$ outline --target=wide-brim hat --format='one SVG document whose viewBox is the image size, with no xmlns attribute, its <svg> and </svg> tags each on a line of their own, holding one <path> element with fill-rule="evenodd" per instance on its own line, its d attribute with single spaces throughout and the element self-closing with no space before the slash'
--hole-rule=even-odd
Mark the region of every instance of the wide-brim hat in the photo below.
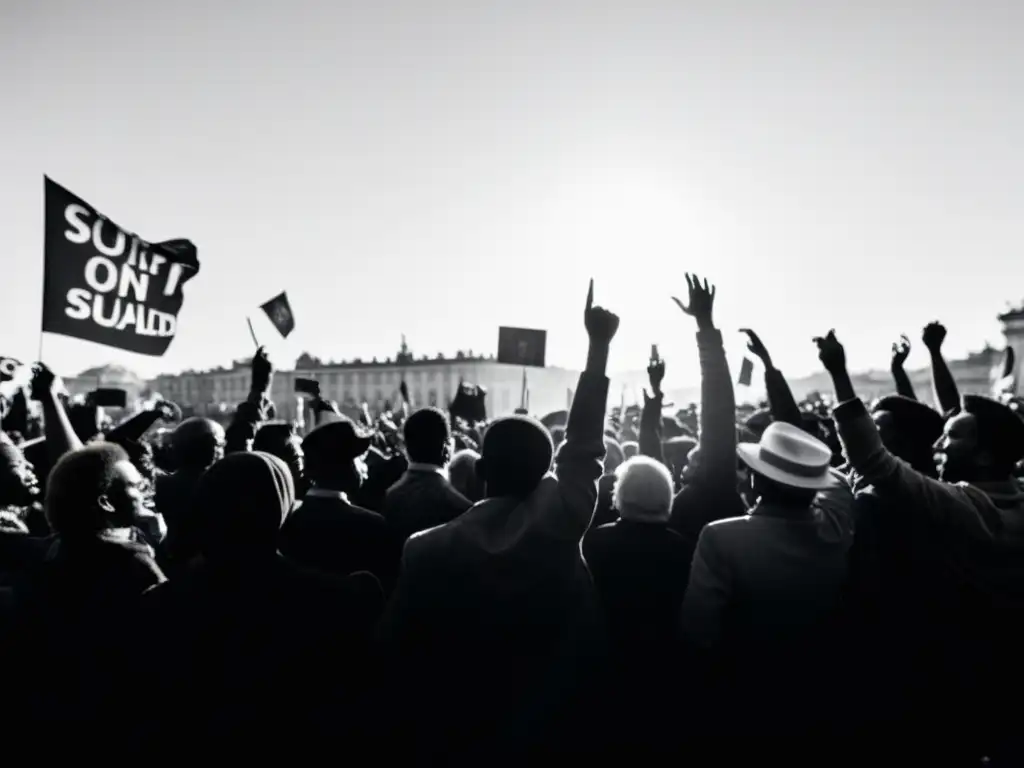
<svg viewBox="0 0 1024 768">
<path fill-rule="evenodd" d="M 766 428 L 759 443 L 741 443 L 737 445 L 737 456 L 754 471 L 773 481 L 785 486 L 808 490 L 823 490 L 834 486 L 837 481 L 831 472 L 832 451 L 821 441 L 811 436 L 803 430 L 783 422 L 774 422 Z"/>
<path fill-rule="evenodd" d="M 350 419 L 342 415 L 323 413 L 320 418 L 327 417 L 303 438 L 303 452 L 331 451 L 346 459 L 354 459 L 366 453 L 372 444 L 372 435 L 362 430 Z"/>
<path fill-rule="evenodd" d="M 933 444 L 943 434 L 945 419 L 939 412 L 922 402 L 901 395 L 892 395 L 881 398 L 874 406 L 872 412 L 886 411 L 893 415 L 898 431 L 909 432 L 911 436 L 929 445 Z"/>
</svg>

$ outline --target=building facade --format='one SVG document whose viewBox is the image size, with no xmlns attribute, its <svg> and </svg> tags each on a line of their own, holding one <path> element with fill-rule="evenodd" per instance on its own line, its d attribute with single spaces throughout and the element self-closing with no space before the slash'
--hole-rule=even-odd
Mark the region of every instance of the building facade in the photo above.
<svg viewBox="0 0 1024 768">
<path fill-rule="evenodd" d="M 446 408 L 462 381 L 484 387 L 487 391 L 488 415 L 492 417 L 511 414 L 521 406 L 525 373 L 529 412 L 539 414 L 564 409 L 577 384 L 578 372 L 559 368 L 526 368 L 500 363 L 493 359 L 461 353 L 453 357 L 414 358 L 407 350 L 383 361 L 324 361 L 307 354 L 300 356 L 292 370 L 277 370 L 274 375 L 271 397 L 275 404 L 278 418 L 306 422 L 311 420 L 308 405 L 295 391 L 296 378 L 316 379 L 325 399 L 336 401 L 345 411 L 355 415 L 365 401 L 372 413 L 380 413 L 388 407 L 397 408 L 401 402 L 401 383 L 405 382 L 414 407 L 435 406 Z M 160 375 L 149 382 L 149 392 L 179 404 L 187 415 L 201 415 L 223 421 L 229 419 L 238 404 L 248 396 L 251 380 L 250 360 L 238 360 L 229 368 Z"/>
<path fill-rule="evenodd" d="M 123 389 L 126 393 L 126 399 L 130 409 L 134 404 L 145 397 L 147 382 L 128 369 L 117 365 L 106 365 L 86 370 L 73 377 L 62 377 L 61 379 L 68 393 L 72 398 L 85 396 L 96 389 L 104 388 Z"/>
<path fill-rule="evenodd" d="M 459 352 L 453 357 L 415 357 L 404 344 L 394 358 L 329 362 L 307 354 L 300 355 L 293 370 L 276 370 L 271 394 L 279 418 L 310 423 L 308 404 L 294 392 L 297 377 L 319 381 L 322 395 L 354 415 L 365 402 L 374 414 L 401 403 L 400 387 L 404 380 L 414 407 L 435 405 L 444 409 L 453 398 L 461 381 L 482 386 L 487 390 L 488 417 L 509 415 L 522 405 L 525 374 L 529 413 L 538 416 L 568 408 L 580 371 L 552 367 L 528 368 L 496 362 L 495 358 Z M 130 399 L 157 394 L 180 405 L 187 415 L 201 415 L 227 421 L 239 403 L 247 397 L 251 379 L 250 360 L 237 360 L 230 367 L 161 375 L 145 384 L 132 380 L 130 372 L 113 366 L 87 371 L 65 382 L 71 394 L 84 393 L 101 386 L 126 388 Z M 1003 351 L 987 346 L 963 359 L 946 361 L 962 394 L 991 394 L 993 369 L 1001 362 Z M 642 403 L 641 390 L 648 385 L 646 371 L 636 371 L 613 376 L 609 388 L 609 407 Z M 1024 307 L 999 315 L 1006 343 L 1016 351 L 1018 380 L 1024 363 Z M 895 392 L 895 386 L 889 371 L 874 371 L 853 375 L 857 393 L 868 400 Z M 919 399 L 934 406 L 931 368 L 907 371 Z M 798 398 L 811 391 L 830 392 L 831 381 L 825 372 L 789 383 Z M 694 387 L 667 393 L 679 408 L 699 398 L 699 382 Z"/>
<path fill-rule="evenodd" d="M 558 368 L 526 368 L 497 362 L 494 358 L 460 353 L 454 357 L 416 358 L 404 351 L 393 360 L 378 361 L 324 362 L 305 355 L 299 358 L 292 376 L 319 381 L 323 398 L 336 401 L 342 408 L 350 411 L 357 409 L 365 402 L 373 413 L 401 404 L 401 385 L 404 380 L 414 407 L 434 406 L 446 408 L 455 395 L 462 381 L 486 388 L 488 416 L 493 417 L 511 414 L 523 405 L 524 377 L 528 410 L 535 415 L 563 409 L 577 382 L 579 372 Z"/>
</svg>

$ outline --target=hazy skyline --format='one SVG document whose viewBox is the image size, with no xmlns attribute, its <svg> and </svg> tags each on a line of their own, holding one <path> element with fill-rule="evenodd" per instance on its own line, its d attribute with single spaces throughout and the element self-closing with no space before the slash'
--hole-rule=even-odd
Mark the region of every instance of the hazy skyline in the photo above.
<svg viewBox="0 0 1024 768">
<path fill-rule="evenodd" d="M 641 369 L 654 342 L 668 359 L 668 387 L 691 385 L 698 366 L 692 324 L 668 298 L 685 294 L 684 271 L 694 271 L 718 283 L 716 322 L 726 333 L 736 374 L 744 325 L 757 328 L 781 370 L 795 377 L 819 370 L 811 337 L 835 327 L 854 369 L 886 366 L 892 340 L 906 332 L 916 344 L 907 367 L 927 364 L 919 330 L 933 318 L 949 326 L 948 356 L 1002 342 L 995 316 L 1008 302 L 1024 300 L 1024 270 L 1017 252 L 1024 198 L 1024 113 L 1015 102 L 1024 80 L 1024 10 L 1004 2 L 837 3 L 807 2 L 492 3 L 487 9 L 456 2 L 112 2 L 40 2 L 0 9 L 0 92 L 3 96 L 0 191 L 6 252 L 0 291 L 1 354 L 35 360 L 41 303 L 43 178 L 45 172 L 121 224 L 153 240 L 187 236 L 198 245 L 202 271 L 187 287 L 177 336 L 164 358 L 147 358 L 55 336 L 46 337 L 44 358 L 63 375 L 112 361 L 144 374 L 221 365 L 251 353 L 247 313 L 278 364 L 288 368 L 303 350 L 324 358 L 383 358 L 396 352 L 403 332 L 417 354 L 496 351 L 499 324 L 548 329 L 548 363 L 579 368 L 586 354 L 581 314 L 589 276 L 596 279 L 596 299 L 623 317 L 610 368 Z M 296 315 L 296 330 L 285 343 L 257 307 L 286 288 Z"/>
</svg>

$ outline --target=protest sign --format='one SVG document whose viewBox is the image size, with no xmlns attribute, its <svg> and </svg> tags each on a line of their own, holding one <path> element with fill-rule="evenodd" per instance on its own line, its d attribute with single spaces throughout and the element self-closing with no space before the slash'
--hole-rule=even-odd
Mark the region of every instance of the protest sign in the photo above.
<svg viewBox="0 0 1024 768">
<path fill-rule="evenodd" d="M 497 362 L 524 366 L 545 367 L 546 331 L 542 330 L 508 327 L 499 327 L 498 355 Z"/>
<path fill-rule="evenodd" d="M 741 368 L 738 379 L 738 385 L 748 387 L 752 385 L 753 366 L 753 362 L 745 356 L 742 361 Z"/>
<path fill-rule="evenodd" d="M 91 205 L 47 177 L 45 183 L 44 293 L 42 331 L 85 340 L 145 355 L 160 356 L 165 353 L 177 331 L 178 316 L 183 300 L 183 285 L 199 271 L 196 248 L 190 241 L 182 239 L 151 243 L 123 229 L 102 215 Z"/>
</svg>

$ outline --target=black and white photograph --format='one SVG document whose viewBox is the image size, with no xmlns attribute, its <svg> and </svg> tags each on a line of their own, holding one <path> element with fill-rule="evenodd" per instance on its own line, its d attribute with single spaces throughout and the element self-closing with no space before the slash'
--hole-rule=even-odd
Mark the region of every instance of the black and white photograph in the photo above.
<svg viewBox="0 0 1024 768">
<path fill-rule="evenodd" d="M 866 2 L 827 0 L 179 0 L 0 1 L 0 684 L 1 762 L 47 761 L 441 768 L 782 766 L 1024 768 L 1024 387 L 1024 106 L 1024 5 L 1011 0 Z"/>
</svg>

